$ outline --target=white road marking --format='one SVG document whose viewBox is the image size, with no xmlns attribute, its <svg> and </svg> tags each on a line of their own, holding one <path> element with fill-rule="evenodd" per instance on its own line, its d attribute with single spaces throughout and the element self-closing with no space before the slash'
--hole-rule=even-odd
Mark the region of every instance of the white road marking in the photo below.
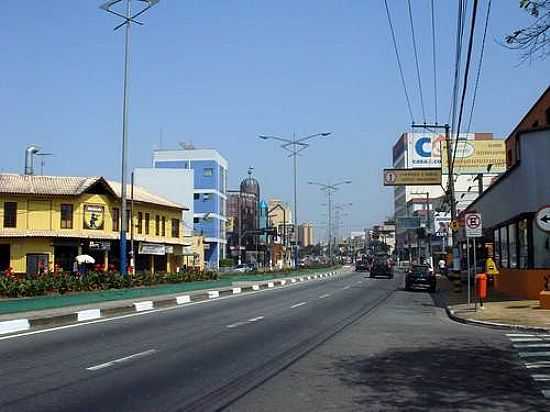
<svg viewBox="0 0 550 412">
<path fill-rule="evenodd" d="M 532 357 L 545 357 L 550 356 L 550 352 L 519 352 L 518 355 L 523 358 Z"/>
<path fill-rule="evenodd" d="M 154 309 L 153 302 L 154 301 L 144 301 L 140 302 L 137 302 L 133 303 L 136 312 L 146 311 Z"/>
<path fill-rule="evenodd" d="M 247 321 L 249 322 L 254 322 L 264 319 L 264 316 L 257 316 L 259 317 L 252 318 Z"/>
<path fill-rule="evenodd" d="M 225 326 L 228 328 L 233 328 L 244 325 L 248 322 L 238 322 Z"/>
<path fill-rule="evenodd" d="M 219 296 L 219 291 L 209 291 L 208 293 L 208 297 L 209 299 L 218 298 Z"/>
<path fill-rule="evenodd" d="M 189 295 L 183 295 L 181 296 L 177 296 L 176 299 L 176 304 L 178 305 L 192 302 Z"/>
<path fill-rule="evenodd" d="M 86 370 L 93 371 L 99 370 L 132 360 L 133 359 L 140 358 L 154 354 L 156 351 L 155 349 L 151 349 L 146 351 L 138 353 L 125 357 L 97 365 L 86 368 Z"/>
<path fill-rule="evenodd" d="M 550 343 L 528 343 L 526 344 L 513 344 L 514 347 L 519 349 L 520 348 L 550 348 Z"/>
<path fill-rule="evenodd" d="M 304 305 L 308 303 L 306 302 L 302 302 L 298 303 L 294 305 L 293 305 L 290 307 L 291 309 L 299 307 Z"/>
<path fill-rule="evenodd" d="M 550 368 L 550 361 L 539 361 L 541 362 L 537 362 L 525 363 L 525 367 L 529 369 L 548 368 Z"/>
<path fill-rule="evenodd" d="M 550 390 L 543 390 L 541 391 L 543 395 L 546 399 L 550 399 Z"/>
<path fill-rule="evenodd" d="M 30 323 L 28 319 L 15 319 L 17 320 L 4 321 L 0 322 L 0 334 L 12 333 L 30 329 Z"/>
<path fill-rule="evenodd" d="M 350 288 L 350 285 L 347 286 L 342 289 L 346 290 Z"/>
<path fill-rule="evenodd" d="M 268 282 L 267 285 L 268 288 L 272 288 L 274 287 L 274 283 L 272 282 Z"/>
<path fill-rule="evenodd" d="M 91 320 L 101 318 L 101 313 L 100 309 L 87 309 L 89 310 L 85 310 L 76 312 L 77 314 L 77 320 L 78 322 Z"/>
<path fill-rule="evenodd" d="M 507 333 L 506 336 L 511 337 L 535 337 L 536 335 L 531 334 L 517 333 Z"/>
<path fill-rule="evenodd" d="M 242 292 L 242 289 L 239 287 L 235 287 L 237 288 L 232 288 L 232 293 L 234 294 L 238 294 Z"/>
<path fill-rule="evenodd" d="M 331 295 L 329 294 L 323 294 L 325 295 L 321 295 L 319 298 L 319 299 L 323 299 L 328 297 Z"/>
<path fill-rule="evenodd" d="M 252 285 L 252 290 L 257 291 L 261 290 L 260 289 L 260 286 L 256 284 Z"/>
<path fill-rule="evenodd" d="M 537 381 L 550 381 L 550 375 L 548 374 L 533 374 L 535 375 L 531 375 L 534 380 Z"/>
</svg>

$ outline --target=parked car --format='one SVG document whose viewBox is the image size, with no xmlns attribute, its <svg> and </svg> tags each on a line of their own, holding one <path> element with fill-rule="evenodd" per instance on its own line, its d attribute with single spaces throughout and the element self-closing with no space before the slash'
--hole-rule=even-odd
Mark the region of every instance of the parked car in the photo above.
<svg viewBox="0 0 550 412">
<path fill-rule="evenodd" d="M 358 272 L 365 272 L 369 270 L 368 260 L 360 260 L 355 263 L 355 271 Z"/>
<path fill-rule="evenodd" d="M 376 256 L 372 262 L 372 266 L 370 272 L 370 277 L 373 278 L 377 276 L 384 276 L 389 278 L 393 278 L 393 267 L 390 262 L 389 258 L 386 256 Z"/>
<path fill-rule="evenodd" d="M 405 290 L 411 290 L 416 287 L 427 288 L 430 293 L 436 292 L 436 277 L 435 273 L 429 265 L 412 265 L 406 274 L 405 279 Z"/>
<path fill-rule="evenodd" d="M 238 273 L 244 273 L 253 271 L 255 269 L 253 265 L 245 264 L 241 264 L 236 266 L 235 266 L 232 271 Z"/>
</svg>

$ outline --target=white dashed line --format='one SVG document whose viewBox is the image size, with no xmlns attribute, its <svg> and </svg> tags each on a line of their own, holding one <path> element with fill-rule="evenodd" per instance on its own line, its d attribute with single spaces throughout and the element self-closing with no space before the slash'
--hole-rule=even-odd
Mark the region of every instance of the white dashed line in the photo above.
<svg viewBox="0 0 550 412">
<path fill-rule="evenodd" d="M 546 399 L 550 399 L 550 390 L 543 390 L 541 391 L 543 395 Z"/>
<path fill-rule="evenodd" d="M 514 337 L 535 337 L 536 335 L 531 334 L 513 333 L 508 333 L 505 335 L 511 338 Z"/>
<path fill-rule="evenodd" d="M 346 290 L 350 288 L 349 284 L 348 286 L 344 287 L 343 290 Z"/>
<path fill-rule="evenodd" d="M 319 299 L 323 299 L 328 297 L 331 295 L 329 294 L 323 294 L 325 295 L 321 295 L 319 298 Z"/>
<path fill-rule="evenodd" d="M 296 304 L 291 306 L 290 308 L 293 309 L 304 305 L 308 303 L 306 302 L 301 302 Z"/>
<path fill-rule="evenodd" d="M 529 369 L 548 368 L 550 368 L 550 361 L 539 361 L 541 362 L 537 362 L 525 363 L 525 367 Z"/>
<path fill-rule="evenodd" d="M 545 357 L 550 356 L 550 352 L 519 352 L 518 355 L 523 358 L 532 357 Z"/>
<path fill-rule="evenodd" d="M 249 322 L 254 322 L 264 319 L 264 316 L 257 316 L 259 317 L 252 318 L 247 321 Z"/>
<path fill-rule="evenodd" d="M 513 346 L 516 348 L 550 348 L 550 343 L 529 343 L 525 344 L 514 344 Z"/>
<path fill-rule="evenodd" d="M 533 374 L 535 375 L 531 375 L 534 380 L 537 381 L 550 381 L 550 375 L 548 374 Z"/>
<path fill-rule="evenodd" d="M 248 322 L 238 322 L 225 326 L 228 328 L 235 328 L 239 326 L 245 325 Z"/>
<path fill-rule="evenodd" d="M 511 338 L 510 340 L 513 342 L 539 342 L 544 340 L 540 338 L 539 338 Z"/>
<path fill-rule="evenodd" d="M 135 359 L 151 355 L 157 352 L 154 348 L 146 351 L 138 353 L 125 357 L 97 365 L 86 368 L 86 370 L 93 371 L 103 369 L 109 367 Z"/>
</svg>

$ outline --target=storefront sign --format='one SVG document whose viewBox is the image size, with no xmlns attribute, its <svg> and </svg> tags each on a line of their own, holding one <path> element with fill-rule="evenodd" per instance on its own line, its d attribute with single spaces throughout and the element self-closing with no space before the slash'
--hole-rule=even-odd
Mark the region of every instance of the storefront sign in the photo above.
<svg viewBox="0 0 550 412">
<path fill-rule="evenodd" d="M 104 206 L 99 205 L 84 204 L 84 217 L 83 221 L 84 225 L 84 229 L 93 230 L 103 230 L 104 222 Z"/>
<path fill-rule="evenodd" d="M 506 153 L 505 142 L 502 140 L 459 140 L 456 149 L 453 149 L 456 154 L 454 165 L 455 173 L 471 174 L 486 173 L 502 173 L 506 171 Z M 447 156 L 442 156 L 442 169 L 446 171 L 448 167 Z M 442 153 L 446 152 L 446 143 L 442 142 Z M 489 172 L 488 169 L 489 165 L 491 165 Z"/>
<path fill-rule="evenodd" d="M 139 246 L 138 253 L 140 254 L 151 255 L 164 255 L 166 254 L 166 250 L 165 245 L 161 244 L 145 243 L 140 243 Z"/>
<path fill-rule="evenodd" d="M 481 214 L 477 213 L 470 213 L 465 215 L 464 221 L 465 223 L 465 233 L 467 237 L 482 237 L 482 225 Z"/>
<path fill-rule="evenodd" d="M 109 241 L 90 241 L 89 243 L 89 247 L 91 250 L 95 250 L 110 251 L 111 249 L 111 245 Z"/>
<path fill-rule="evenodd" d="M 173 254 L 174 252 L 174 247 L 170 245 L 166 245 L 165 248 L 165 253 L 168 254 Z"/>
<path fill-rule="evenodd" d="M 434 237 L 446 237 L 450 236 L 450 231 L 451 217 L 449 213 L 436 213 L 434 216 Z"/>
<path fill-rule="evenodd" d="M 440 185 L 442 177 L 441 168 L 418 168 L 416 169 L 384 169 L 384 186 L 422 185 Z"/>
</svg>

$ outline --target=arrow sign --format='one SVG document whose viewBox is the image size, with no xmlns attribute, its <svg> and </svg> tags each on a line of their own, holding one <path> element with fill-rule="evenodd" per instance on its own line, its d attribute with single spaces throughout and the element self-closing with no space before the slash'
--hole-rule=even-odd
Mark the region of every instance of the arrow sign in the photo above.
<svg viewBox="0 0 550 412">
<path fill-rule="evenodd" d="M 540 208 L 537 212 L 535 218 L 536 223 L 540 230 L 547 232 L 550 232 L 550 205 Z"/>
</svg>

